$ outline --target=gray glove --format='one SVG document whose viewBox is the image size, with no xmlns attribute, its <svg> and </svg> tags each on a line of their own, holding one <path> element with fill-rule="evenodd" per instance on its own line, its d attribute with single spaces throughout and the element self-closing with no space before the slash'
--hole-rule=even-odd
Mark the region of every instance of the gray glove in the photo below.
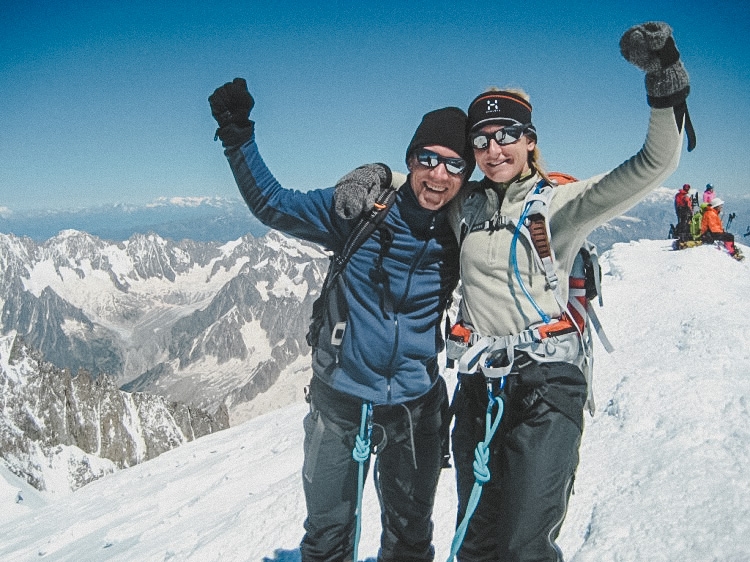
<svg viewBox="0 0 750 562">
<path fill-rule="evenodd" d="M 625 32 L 620 41 L 620 50 L 625 59 L 646 72 L 645 80 L 649 106 L 657 108 L 674 107 L 684 102 L 689 93 L 689 78 L 681 60 L 672 35 L 672 28 L 664 22 L 647 22 L 632 27 Z"/>
<path fill-rule="evenodd" d="M 344 219 L 350 219 L 358 217 L 362 212 L 372 207 L 381 193 L 390 186 L 392 177 L 390 168 L 384 164 L 376 163 L 361 166 L 342 177 L 336 184 L 334 194 L 334 205 L 336 213 Z"/>
</svg>

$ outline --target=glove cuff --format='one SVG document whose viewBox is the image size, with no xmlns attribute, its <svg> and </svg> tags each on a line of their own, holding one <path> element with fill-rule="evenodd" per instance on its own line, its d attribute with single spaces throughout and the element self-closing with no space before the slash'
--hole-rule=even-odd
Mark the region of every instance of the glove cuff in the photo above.
<svg viewBox="0 0 750 562">
<path fill-rule="evenodd" d="M 685 101 L 689 94 L 690 89 L 688 85 L 686 88 L 668 96 L 660 97 L 655 97 L 647 94 L 648 105 L 656 109 L 674 107 L 680 105 Z"/>
<path fill-rule="evenodd" d="M 677 62 L 661 70 L 646 74 L 645 80 L 649 106 L 657 108 L 673 107 L 684 101 L 687 97 L 689 93 L 689 78 L 682 61 L 678 60 Z"/>
<path fill-rule="evenodd" d="M 244 124 L 240 125 L 233 123 L 217 128 L 214 139 L 220 139 L 225 149 L 230 149 L 238 147 L 244 144 L 252 138 L 254 133 L 254 122 L 249 120 Z"/>
</svg>

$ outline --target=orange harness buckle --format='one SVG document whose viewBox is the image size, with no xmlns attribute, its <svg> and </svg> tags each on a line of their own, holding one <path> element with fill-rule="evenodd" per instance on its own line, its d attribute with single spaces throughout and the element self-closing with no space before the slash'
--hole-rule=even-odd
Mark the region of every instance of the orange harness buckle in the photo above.
<svg viewBox="0 0 750 562">
<path fill-rule="evenodd" d="M 548 324 L 541 325 L 537 327 L 539 333 L 540 339 L 543 339 L 567 334 L 575 332 L 578 332 L 578 328 L 567 314 L 556 322 Z"/>
</svg>

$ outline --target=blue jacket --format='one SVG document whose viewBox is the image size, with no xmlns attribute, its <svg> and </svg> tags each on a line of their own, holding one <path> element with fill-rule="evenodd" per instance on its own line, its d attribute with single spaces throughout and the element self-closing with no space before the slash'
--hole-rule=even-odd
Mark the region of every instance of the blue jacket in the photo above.
<svg viewBox="0 0 750 562">
<path fill-rule="evenodd" d="M 397 404 L 418 398 L 429 391 L 439 375 L 437 356 L 443 346 L 442 315 L 458 279 L 458 247 L 447 221 L 446 211 L 428 211 L 419 205 L 407 179 L 383 224 L 392 236 L 392 243 L 381 257 L 381 238 L 388 233 L 377 230 L 352 257 L 332 292 L 318 344 L 313 350 L 313 374 L 337 390 L 376 404 Z M 288 235 L 317 243 L 335 253 L 342 248 L 356 220 L 344 220 L 336 214 L 333 202 L 334 188 L 301 192 L 283 188 L 268 170 L 259 153 L 253 137 L 242 146 L 225 151 L 239 188 L 252 213 L 263 223 Z M 380 282 L 370 274 L 380 258 L 385 282 Z M 339 342 L 332 340 L 333 327 L 346 325 Z"/>
</svg>

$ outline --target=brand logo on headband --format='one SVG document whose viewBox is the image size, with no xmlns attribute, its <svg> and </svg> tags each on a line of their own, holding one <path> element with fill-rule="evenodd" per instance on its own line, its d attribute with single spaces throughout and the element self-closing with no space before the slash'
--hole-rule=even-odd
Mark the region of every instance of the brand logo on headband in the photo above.
<svg viewBox="0 0 750 562">
<path fill-rule="evenodd" d="M 531 104 L 512 92 L 498 91 L 491 91 L 480 95 L 470 104 L 468 115 L 468 123 L 471 130 L 491 122 L 505 125 L 512 124 L 531 124 Z"/>
</svg>

